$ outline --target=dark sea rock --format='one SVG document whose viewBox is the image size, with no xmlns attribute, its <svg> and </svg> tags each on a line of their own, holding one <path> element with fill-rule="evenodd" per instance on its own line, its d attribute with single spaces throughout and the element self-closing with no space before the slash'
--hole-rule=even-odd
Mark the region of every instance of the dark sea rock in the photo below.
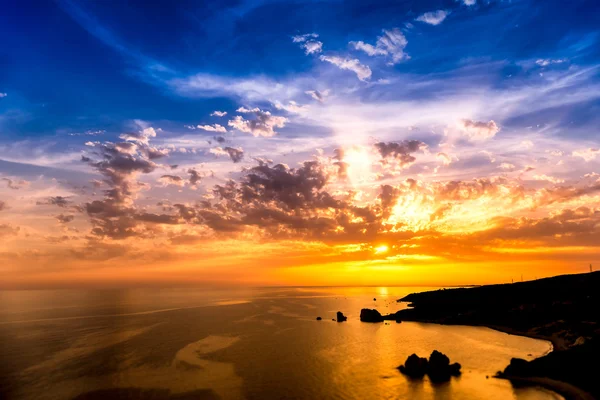
<svg viewBox="0 0 600 400">
<path fill-rule="evenodd" d="M 377 310 L 373 309 L 362 309 L 360 315 L 360 319 L 363 323 L 364 322 L 376 323 L 384 321 L 383 317 Z"/>
<path fill-rule="evenodd" d="M 432 382 L 441 382 L 448 381 L 451 377 L 460 375 L 461 365 L 457 363 L 450 364 L 449 358 L 441 352 L 434 350 L 430 356 L 429 360 L 419 357 L 415 354 L 413 354 L 407 358 L 405 364 L 400 366 L 399 369 L 405 375 L 415 378 L 419 378 L 427 374 Z"/>
<path fill-rule="evenodd" d="M 461 373 L 461 364 L 459 363 L 453 363 L 449 365 L 450 371 L 450 375 L 453 376 L 459 376 Z"/>
<path fill-rule="evenodd" d="M 320 316 L 316 318 L 317 321 L 321 321 L 322 320 L 322 316 L 321 318 Z"/>
<path fill-rule="evenodd" d="M 428 367 L 428 375 L 432 381 L 437 382 L 441 382 L 449 380 L 451 376 L 456 376 L 460 374 L 460 370 L 461 366 L 457 362 L 451 365 L 448 357 L 444 354 L 436 350 L 431 353 L 429 360 Z"/>
<path fill-rule="evenodd" d="M 337 314 L 337 322 L 342 322 L 347 321 L 347 318 L 342 312 L 338 311 Z"/>
<path fill-rule="evenodd" d="M 427 373 L 428 367 L 428 359 L 419 357 L 415 354 L 412 355 L 408 357 L 404 364 L 398 367 L 401 372 L 406 375 L 410 377 L 417 378 L 421 378 Z"/>
<path fill-rule="evenodd" d="M 373 301 L 376 301 L 378 299 L 374 298 L 373 297 Z"/>
</svg>

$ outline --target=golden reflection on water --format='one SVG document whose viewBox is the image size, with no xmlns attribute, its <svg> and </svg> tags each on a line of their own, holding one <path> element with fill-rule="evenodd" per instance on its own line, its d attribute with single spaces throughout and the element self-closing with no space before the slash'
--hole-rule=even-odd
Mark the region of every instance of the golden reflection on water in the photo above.
<svg viewBox="0 0 600 400">
<path fill-rule="evenodd" d="M 283 288 L 238 292 L 163 291 L 159 293 L 144 291 L 58 293 L 55 302 L 51 294 L 11 294 L 0 307 L 0 359 L 4 368 L 15 372 L 9 379 L 20 399 L 68 399 L 91 390 L 129 387 L 166 390 L 172 393 L 184 393 L 194 390 L 210 390 L 222 400 L 266 399 L 290 396 L 299 399 L 362 399 L 466 400 L 473 399 L 502 400 L 548 400 L 561 398 L 537 388 L 513 388 L 508 381 L 486 378 L 507 365 L 511 357 L 531 358 L 547 352 L 549 343 L 505 334 L 482 327 L 450 326 L 406 322 L 360 323 L 358 316 L 361 308 L 377 308 L 383 315 L 407 306 L 395 300 L 419 289 L 392 287 L 363 287 L 359 288 Z M 463 365 L 463 375 L 443 384 L 432 384 L 428 379 L 410 380 L 395 369 L 412 353 L 427 357 L 434 348 Z M 330 321 L 341 310 L 349 319 L 343 323 Z"/>
</svg>

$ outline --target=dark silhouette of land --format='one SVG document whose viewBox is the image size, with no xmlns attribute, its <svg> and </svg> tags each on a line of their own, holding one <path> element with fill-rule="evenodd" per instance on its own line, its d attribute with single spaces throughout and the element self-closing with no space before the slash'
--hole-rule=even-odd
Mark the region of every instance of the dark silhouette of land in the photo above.
<svg viewBox="0 0 600 400">
<path fill-rule="evenodd" d="M 570 385 L 561 385 L 558 381 L 565 382 L 580 388 L 600 399 L 600 381 L 597 376 L 600 357 L 600 271 L 584 274 L 566 275 L 518 283 L 441 290 L 411 294 L 399 300 L 409 302 L 411 308 L 383 317 L 387 319 L 396 319 L 447 324 L 486 326 L 509 333 L 548 340 L 553 343 L 554 352 L 530 362 L 516 359 L 498 376 L 519 381 L 528 380 L 551 387 L 571 398 L 588 398 L 585 393 L 575 394 Z"/>
</svg>

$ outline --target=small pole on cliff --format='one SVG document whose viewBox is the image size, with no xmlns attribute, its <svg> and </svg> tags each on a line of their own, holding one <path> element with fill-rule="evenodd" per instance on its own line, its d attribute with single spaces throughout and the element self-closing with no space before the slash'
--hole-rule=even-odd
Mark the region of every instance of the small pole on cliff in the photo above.
<svg viewBox="0 0 600 400">
<path fill-rule="evenodd" d="M 590 273 L 593 272 L 592 264 L 590 264 Z"/>
</svg>

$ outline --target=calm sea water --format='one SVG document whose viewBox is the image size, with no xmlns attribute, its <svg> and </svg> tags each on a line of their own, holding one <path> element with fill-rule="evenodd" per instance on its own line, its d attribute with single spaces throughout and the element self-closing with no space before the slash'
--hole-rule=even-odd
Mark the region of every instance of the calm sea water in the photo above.
<svg viewBox="0 0 600 400">
<path fill-rule="evenodd" d="M 485 328 L 413 323 L 366 324 L 358 320 L 360 308 L 369 307 L 388 313 L 407 306 L 394 300 L 409 293 L 426 289 L 410 288 L 287 288 L 281 289 L 225 290 L 173 289 L 90 291 L 0 291 L 0 397 L 4 399 L 262 399 L 474 399 L 505 400 L 562 399 L 557 395 L 537 387 L 515 388 L 507 381 L 490 378 L 495 372 L 504 368 L 513 356 L 531 359 L 544 354 L 552 348 L 548 342 L 509 335 Z M 433 384 L 427 380 L 409 380 L 395 369 L 413 352 L 426 357 L 435 348 L 463 365 L 463 375 L 445 384 Z M 331 321 L 338 310 L 350 317 L 344 324 Z"/>
</svg>

